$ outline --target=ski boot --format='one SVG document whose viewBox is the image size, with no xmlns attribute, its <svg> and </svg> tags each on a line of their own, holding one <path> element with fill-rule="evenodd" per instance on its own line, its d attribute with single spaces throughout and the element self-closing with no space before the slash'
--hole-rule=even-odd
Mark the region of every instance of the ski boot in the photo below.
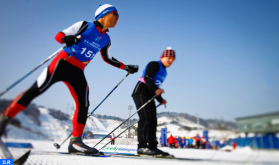
<svg viewBox="0 0 279 165">
<path fill-rule="evenodd" d="M 11 117 L 10 119 L 9 117 L 2 114 L 0 114 L 0 137 L 4 134 L 7 124 L 11 121 Z"/>
<path fill-rule="evenodd" d="M 168 156 L 169 154 L 170 153 L 164 152 L 163 151 L 158 149 L 159 148 L 139 148 L 137 152 L 138 154 L 151 155 L 157 155 Z"/>
<path fill-rule="evenodd" d="M 143 154 L 147 151 L 145 150 L 148 150 L 148 147 L 146 143 L 142 143 L 144 144 L 138 144 L 137 154 Z"/>
<path fill-rule="evenodd" d="M 81 137 L 76 137 L 72 136 L 70 140 L 70 145 L 69 143 L 68 149 L 69 153 L 77 153 L 92 154 L 101 154 L 101 152 L 99 153 L 99 151 L 97 149 L 89 147 L 90 146 L 85 145 L 82 141 Z"/>
<path fill-rule="evenodd" d="M 138 148 L 137 150 L 137 154 L 144 154 L 148 151 L 146 150 L 150 150 L 147 148 Z"/>
<path fill-rule="evenodd" d="M 160 155 L 165 156 L 169 156 L 170 154 L 161 150 L 157 148 L 154 150 L 157 150 L 157 152 L 160 152 Z"/>
</svg>

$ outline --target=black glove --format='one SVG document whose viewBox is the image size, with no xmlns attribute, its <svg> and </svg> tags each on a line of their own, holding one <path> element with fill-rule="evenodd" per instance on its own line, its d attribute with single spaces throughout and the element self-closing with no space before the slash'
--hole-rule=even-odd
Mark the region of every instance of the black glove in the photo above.
<svg viewBox="0 0 279 165">
<path fill-rule="evenodd" d="M 70 36 L 66 36 L 61 39 L 64 43 L 66 43 L 67 46 L 72 46 L 73 44 L 77 45 L 77 42 L 81 42 L 80 41 L 78 38 L 77 39 L 75 35 L 68 35 Z"/>
<path fill-rule="evenodd" d="M 138 65 L 126 65 L 124 69 L 128 72 L 133 73 L 131 74 L 138 72 Z"/>
</svg>

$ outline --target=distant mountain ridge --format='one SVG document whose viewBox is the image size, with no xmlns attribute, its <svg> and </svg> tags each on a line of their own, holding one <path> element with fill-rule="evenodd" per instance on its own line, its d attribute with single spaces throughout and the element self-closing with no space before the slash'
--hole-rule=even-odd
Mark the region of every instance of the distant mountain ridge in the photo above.
<svg viewBox="0 0 279 165">
<path fill-rule="evenodd" d="M 41 125 L 41 123 L 38 117 L 39 117 L 40 113 L 38 109 L 38 106 L 35 104 L 30 104 L 23 112 L 24 114 L 29 116 L 32 121 L 37 125 Z M 4 100 L 0 100 L 0 113 L 3 113 L 4 111 L 12 101 L 13 100 L 8 100 L 2 99 Z M 20 121 L 16 119 L 13 119 L 12 122 L 12 124 L 16 125 L 20 127 L 21 125 Z"/>
<path fill-rule="evenodd" d="M 236 129 L 236 125 L 234 122 L 221 120 L 219 119 L 205 119 L 199 118 L 199 124 L 204 126 L 204 127 L 212 129 L 229 130 L 234 130 Z M 187 120 L 193 123 L 197 123 L 197 117 L 186 113 L 168 112 L 159 112 L 161 113 L 157 113 L 157 118 L 165 117 L 172 118 L 174 120 L 170 123 L 173 124 L 179 125 L 178 120 L 177 121 L 178 116 Z M 39 126 L 40 126 L 41 123 L 39 118 L 40 112 L 38 108 L 43 106 L 38 106 L 35 104 L 31 104 L 22 112 L 26 115 L 29 116 L 32 121 Z M 49 114 L 55 118 L 59 120 L 67 120 L 71 117 L 69 115 L 59 110 L 56 110 L 51 108 L 50 110 L 49 108 Z M 119 117 L 113 116 L 94 114 L 93 115 L 93 116 L 103 121 L 109 120 L 113 120 L 117 121 L 122 122 L 126 120 Z M 0 113 L 2 113 L 9 104 L 10 104 L 11 100 L 0 100 Z M 135 119 L 131 119 L 131 124 L 137 122 L 137 119 L 133 118 Z M 19 121 L 15 119 L 14 120 L 13 122 L 19 124 L 20 127 L 20 121 Z M 127 128 L 127 123 L 122 126 L 126 126 Z"/>
<path fill-rule="evenodd" d="M 211 129 L 229 130 L 235 130 L 236 128 L 236 123 L 234 122 L 221 120 L 219 119 L 205 119 L 199 118 L 199 124 Z M 157 118 L 163 117 L 174 118 L 174 119 L 178 117 L 177 116 L 184 118 L 192 122 L 193 123 L 197 123 L 197 117 L 192 115 L 190 115 L 186 113 L 168 112 L 159 112 L 161 113 L 157 113 Z M 172 122 L 176 122 L 175 120 Z"/>
</svg>

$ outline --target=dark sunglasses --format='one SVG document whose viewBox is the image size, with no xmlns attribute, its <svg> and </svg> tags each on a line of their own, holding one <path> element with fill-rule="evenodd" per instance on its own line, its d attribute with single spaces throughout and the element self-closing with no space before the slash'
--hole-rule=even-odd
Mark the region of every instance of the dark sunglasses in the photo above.
<svg viewBox="0 0 279 165">
<path fill-rule="evenodd" d="M 119 14 L 117 13 L 113 13 L 114 16 L 118 18 L 119 16 Z"/>
</svg>

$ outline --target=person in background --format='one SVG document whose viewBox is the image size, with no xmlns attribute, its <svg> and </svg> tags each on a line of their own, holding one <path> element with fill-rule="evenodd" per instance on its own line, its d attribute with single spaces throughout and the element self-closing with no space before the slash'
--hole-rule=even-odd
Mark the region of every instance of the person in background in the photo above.
<svg viewBox="0 0 279 165">
<path fill-rule="evenodd" d="M 193 148 L 193 139 L 190 137 L 188 140 L 188 148 Z"/>
<path fill-rule="evenodd" d="M 212 146 L 210 141 L 207 141 L 206 144 L 206 149 L 212 149 Z"/>
<path fill-rule="evenodd" d="M 177 136 L 176 135 L 174 139 L 175 147 L 176 149 L 178 146 Z"/>
<path fill-rule="evenodd" d="M 219 140 L 215 140 L 212 142 L 214 146 L 215 151 L 216 150 L 218 150 L 220 146 Z"/>
<path fill-rule="evenodd" d="M 207 148 L 206 147 L 206 141 L 205 137 L 201 137 L 201 141 L 200 139 L 202 148 L 203 149 Z"/>
<path fill-rule="evenodd" d="M 201 144 L 200 139 L 200 137 L 198 133 L 194 138 L 195 138 L 196 144 L 196 148 L 199 149 L 200 149 Z"/>
<path fill-rule="evenodd" d="M 221 139 L 220 142 L 220 148 L 223 148 L 225 146 L 225 142 L 224 139 Z"/>
<path fill-rule="evenodd" d="M 133 99 L 137 108 L 138 109 L 148 101 L 155 96 L 157 101 L 162 105 L 166 104 L 167 102 L 161 95 L 164 91 L 161 86 L 165 79 L 167 75 L 166 69 L 172 65 L 175 59 L 175 51 L 169 47 L 165 50 L 164 50 L 159 61 L 152 61 L 147 64 L 138 80 L 136 85 L 132 94 Z M 169 154 L 158 149 L 157 146 L 158 143 L 156 139 L 157 121 L 157 115 L 155 101 L 153 100 L 145 106 L 139 111 L 138 110 L 139 119 L 137 132 L 138 134 L 138 147 L 137 154 L 158 155 L 168 156 Z"/>
<path fill-rule="evenodd" d="M 183 142 L 183 148 L 188 148 L 188 143 L 187 145 L 188 142 L 185 136 L 184 135 Z"/>
<path fill-rule="evenodd" d="M 163 140 L 163 139 L 160 135 L 159 142 L 161 147 L 164 147 Z"/>
<path fill-rule="evenodd" d="M 177 148 L 180 148 L 181 145 L 180 136 L 177 136 L 176 140 L 177 142 Z"/>
<path fill-rule="evenodd" d="M 173 139 L 175 139 L 172 135 L 172 133 L 168 139 L 167 138 L 168 142 L 170 148 L 174 148 L 175 146 L 175 140 Z"/>
<path fill-rule="evenodd" d="M 84 139 L 86 135 L 85 134 L 84 132 L 82 135 L 82 139 Z"/>
<path fill-rule="evenodd" d="M 231 144 L 234 150 L 235 148 L 236 150 L 237 144 L 234 140 Z"/>
<path fill-rule="evenodd" d="M 111 145 L 113 145 L 115 144 L 115 136 L 113 132 L 111 136 L 110 135 Z"/>
</svg>

